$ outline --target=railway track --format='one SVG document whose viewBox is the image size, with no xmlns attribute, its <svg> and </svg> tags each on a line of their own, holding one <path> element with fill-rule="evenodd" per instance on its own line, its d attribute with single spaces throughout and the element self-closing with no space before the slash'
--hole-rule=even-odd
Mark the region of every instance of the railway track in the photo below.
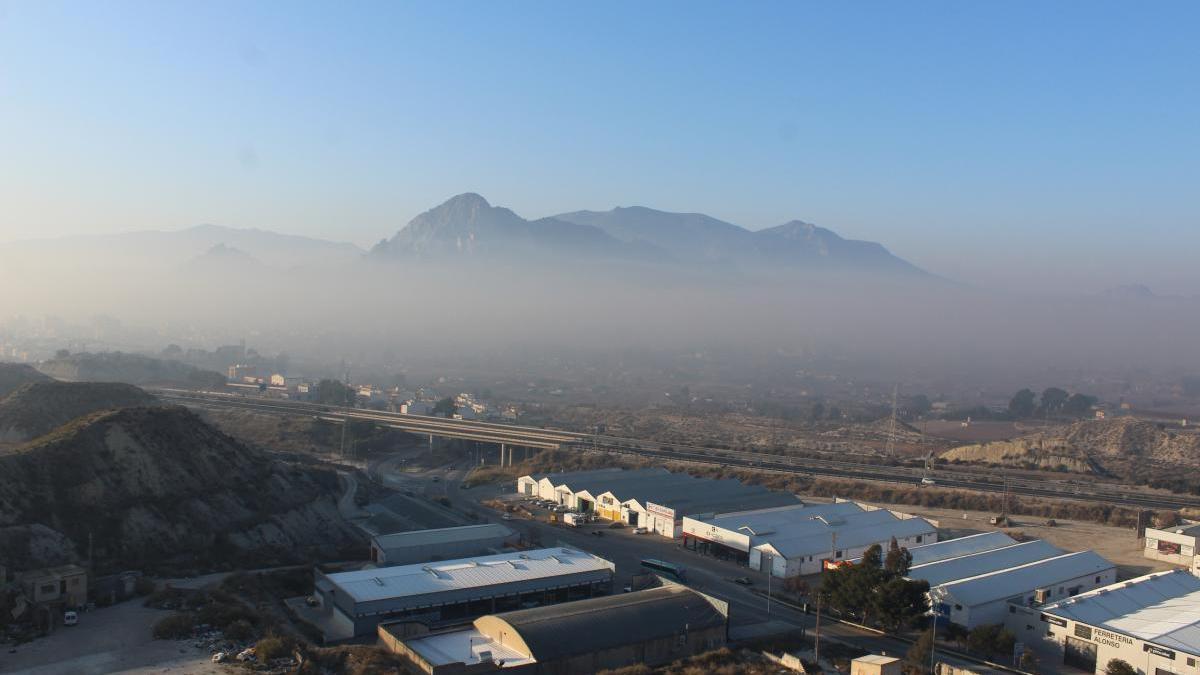
<svg viewBox="0 0 1200 675">
<path fill-rule="evenodd" d="M 567 447 L 623 453 L 645 457 L 750 469 L 759 469 L 809 476 L 854 479 L 918 487 L 926 476 L 923 469 L 906 466 L 880 466 L 861 461 L 815 457 L 795 457 L 693 446 L 667 445 L 658 442 L 603 435 L 580 434 L 543 428 L 368 411 L 360 409 L 290 401 L 274 401 L 229 394 L 160 389 L 153 392 L 164 400 L 192 407 L 225 409 L 233 408 L 278 414 L 300 415 L 340 421 L 349 419 L 367 421 L 417 433 L 528 447 Z M 1044 479 L 957 468 L 940 468 L 933 473 L 937 486 L 985 492 L 1070 500 L 1134 508 L 1163 509 L 1200 508 L 1200 497 L 1154 492 L 1148 489 L 1090 480 Z"/>
</svg>

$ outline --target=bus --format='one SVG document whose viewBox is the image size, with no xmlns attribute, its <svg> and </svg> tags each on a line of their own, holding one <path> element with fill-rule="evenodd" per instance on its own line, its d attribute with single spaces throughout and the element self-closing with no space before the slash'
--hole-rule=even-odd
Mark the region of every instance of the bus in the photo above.
<svg viewBox="0 0 1200 675">
<path fill-rule="evenodd" d="M 663 575 L 681 582 L 686 581 L 686 570 L 683 566 L 655 559 L 642 559 L 641 564 L 642 568 L 652 573 Z"/>
</svg>

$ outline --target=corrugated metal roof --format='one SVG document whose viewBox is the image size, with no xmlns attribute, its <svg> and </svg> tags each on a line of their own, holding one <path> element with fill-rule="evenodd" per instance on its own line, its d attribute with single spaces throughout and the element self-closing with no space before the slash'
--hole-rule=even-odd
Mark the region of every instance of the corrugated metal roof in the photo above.
<svg viewBox="0 0 1200 675">
<path fill-rule="evenodd" d="M 794 495 L 770 490 L 764 487 L 744 484 L 734 479 L 704 479 L 680 473 L 671 473 L 661 468 L 622 471 L 581 472 L 546 476 L 558 487 L 564 486 L 574 493 L 586 492 L 595 497 L 611 491 L 619 502 L 635 500 L 643 504 L 651 502 L 675 509 L 677 516 L 699 513 L 717 512 L 737 508 L 742 509 L 785 505 L 795 503 L 797 499 Z"/>
<path fill-rule="evenodd" d="M 952 582 L 941 587 L 962 603 L 973 606 L 1024 594 L 1036 589 L 1059 584 L 1068 580 L 1100 573 L 1115 568 L 1114 564 L 1090 550 L 1060 556 L 1026 564 L 1021 566 Z"/>
<path fill-rule="evenodd" d="M 357 602 L 363 602 L 465 589 L 607 569 L 615 570 L 611 562 L 578 550 L 562 548 L 550 548 L 439 562 L 362 570 L 327 575 L 328 579 Z"/>
<path fill-rule="evenodd" d="M 593 653 L 617 646 L 635 644 L 667 636 L 724 625 L 727 618 L 703 596 L 683 586 L 672 585 L 638 592 L 596 598 L 499 614 L 477 620 L 476 627 L 484 630 L 490 620 L 500 620 L 512 628 L 529 648 L 531 656 L 538 662 L 548 662 L 576 655 Z"/>
<path fill-rule="evenodd" d="M 865 512 L 861 506 L 853 502 L 842 502 L 833 504 L 817 504 L 811 505 L 797 504 L 759 510 L 724 513 L 711 518 L 702 519 L 706 524 L 732 531 L 757 534 L 761 536 L 771 533 L 786 537 L 789 530 L 797 528 L 809 528 L 811 519 L 818 516 L 844 515 Z"/>
<path fill-rule="evenodd" d="M 1064 551 L 1043 540 L 1033 540 L 1004 547 L 911 567 L 908 578 L 926 580 L 931 587 L 998 571 L 1062 555 Z"/>
<path fill-rule="evenodd" d="M 865 512 L 831 516 L 829 521 L 818 519 L 805 521 L 805 525 L 791 528 L 787 537 L 776 534 L 764 536 L 759 546 L 768 546 L 785 558 L 791 558 L 828 553 L 833 545 L 838 549 L 856 548 L 889 541 L 893 537 L 901 538 L 936 533 L 936 527 L 922 518 L 900 519 L 885 509 Z M 836 545 L 831 535 L 836 532 Z"/>
<path fill-rule="evenodd" d="M 1009 546 L 1018 543 L 1012 538 L 1001 531 L 991 531 L 910 548 L 909 552 L 912 556 L 912 567 L 920 565 Z"/>
<path fill-rule="evenodd" d="M 1200 580 L 1183 570 L 1174 570 L 1140 577 L 1101 588 L 1043 607 L 1043 613 L 1083 623 L 1151 642 L 1161 646 L 1186 652 L 1193 655 L 1200 655 Z"/>
<path fill-rule="evenodd" d="M 503 539 L 516 535 L 510 528 L 498 523 L 483 524 L 402 532 L 377 536 L 372 539 L 380 548 L 387 549 L 406 547 L 433 546 L 453 542 L 464 542 L 480 540 Z"/>
</svg>

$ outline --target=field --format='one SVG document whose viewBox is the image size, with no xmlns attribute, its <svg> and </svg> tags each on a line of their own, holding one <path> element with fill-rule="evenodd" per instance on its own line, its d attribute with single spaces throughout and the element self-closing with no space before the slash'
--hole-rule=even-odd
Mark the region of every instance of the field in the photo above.
<svg viewBox="0 0 1200 675">
<path fill-rule="evenodd" d="M 964 427 L 962 422 L 950 420 L 930 420 L 916 424 L 917 428 L 923 428 L 927 435 L 956 442 L 975 443 L 1002 440 L 1013 438 L 1028 431 L 1015 422 L 1005 421 L 972 421 L 968 426 Z"/>
</svg>

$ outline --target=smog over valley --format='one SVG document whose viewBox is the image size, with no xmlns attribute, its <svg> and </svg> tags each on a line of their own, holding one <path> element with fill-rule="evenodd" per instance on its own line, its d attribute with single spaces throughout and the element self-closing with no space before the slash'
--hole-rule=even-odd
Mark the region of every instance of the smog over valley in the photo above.
<svg viewBox="0 0 1200 675">
<path fill-rule="evenodd" d="M 880 675 L 1029 673 L 1188 674 L 1200 658 L 1200 214 L 1194 183 L 1200 174 L 1200 8 L 1191 3 L 895 4 L 302 3 L 0 2 L 0 509 L 0 673 L 554 674 L 662 675 L 809 672 Z"/>
</svg>

